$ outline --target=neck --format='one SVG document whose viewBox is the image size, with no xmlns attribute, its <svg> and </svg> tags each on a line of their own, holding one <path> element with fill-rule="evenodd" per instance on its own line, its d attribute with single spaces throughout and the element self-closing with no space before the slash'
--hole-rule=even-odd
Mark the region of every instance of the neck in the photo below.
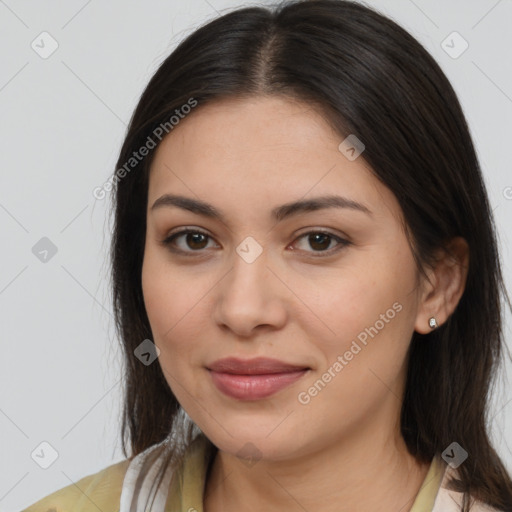
<svg viewBox="0 0 512 512">
<path fill-rule="evenodd" d="M 204 505 L 205 512 L 231 512 L 298 510 L 320 510 L 324 512 L 374 512 L 394 510 L 409 512 L 428 470 L 429 464 L 418 463 L 408 452 L 398 429 L 388 432 L 382 432 L 382 422 L 372 422 L 362 430 L 359 425 L 356 433 L 302 456 L 282 461 L 277 461 L 262 459 L 250 467 L 231 454 L 219 450 L 211 466 L 206 483 Z"/>
</svg>

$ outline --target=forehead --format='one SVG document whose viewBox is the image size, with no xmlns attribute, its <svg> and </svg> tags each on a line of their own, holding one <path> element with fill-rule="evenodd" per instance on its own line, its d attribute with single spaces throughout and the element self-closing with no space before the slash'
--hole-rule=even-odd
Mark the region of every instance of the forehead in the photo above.
<svg viewBox="0 0 512 512">
<path fill-rule="evenodd" d="M 240 99 L 225 99 L 197 107 L 175 127 L 162 143 L 159 150 L 171 146 L 175 149 L 181 146 L 184 151 L 193 149 L 191 156 L 211 159 L 221 159 L 250 157 L 287 152 L 290 159 L 293 155 L 328 150 L 330 145 L 328 139 L 336 140 L 340 137 L 331 129 L 319 113 L 305 103 L 282 97 L 268 96 Z"/>
<path fill-rule="evenodd" d="M 337 148 L 344 138 L 335 132 L 319 112 L 308 104 L 281 97 L 256 97 L 245 99 L 227 99 L 197 107 L 190 115 L 184 118 L 158 146 L 150 171 L 149 200 L 151 204 L 160 195 L 166 193 L 179 193 L 211 199 L 213 203 L 216 198 L 225 202 L 227 198 L 260 208 L 299 199 L 308 195 L 320 195 L 338 193 L 364 203 L 374 203 L 374 210 L 387 209 L 399 214 L 399 209 L 393 194 L 375 177 L 362 157 L 350 161 Z"/>
</svg>

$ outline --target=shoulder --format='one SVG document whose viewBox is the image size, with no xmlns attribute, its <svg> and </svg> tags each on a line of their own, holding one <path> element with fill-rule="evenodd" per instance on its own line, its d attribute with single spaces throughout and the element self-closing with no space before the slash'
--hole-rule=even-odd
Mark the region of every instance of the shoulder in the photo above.
<svg viewBox="0 0 512 512">
<path fill-rule="evenodd" d="M 446 466 L 441 484 L 433 507 L 432 512 L 459 512 L 462 510 L 463 494 L 450 489 L 448 483 L 451 480 L 458 477 L 458 472 L 449 466 Z M 473 499 L 470 510 L 472 512 L 506 512 L 504 511 L 500 511 L 478 500 Z"/>
<path fill-rule="evenodd" d="M 119 510 L 120 496 L 124 478 L 130 459 L 125 460 L 109 466 L 98 472 L 87 476 L 43 498 L 21 512 L 70 512 L 85 512 L 102 510 L 104 512 L 115 512 Z"/>
</svg>

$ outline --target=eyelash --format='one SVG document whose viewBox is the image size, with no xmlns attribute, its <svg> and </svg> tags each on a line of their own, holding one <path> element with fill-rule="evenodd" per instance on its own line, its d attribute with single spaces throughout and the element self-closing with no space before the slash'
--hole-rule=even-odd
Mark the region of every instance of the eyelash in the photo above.
<svg viewBox="0 0 512 512">
<path fill-rule="evenodd" d="M 185 229 L 167 236 L 168 237 L 161 241 L 161 244 L 168 248 L 171 252 L 186 256 L 198 256 L 205 251 L 204 249 L 185 251 L 177 248 L 172 244 L 178 237 L 189 234 L 199 234 L 203 235 L 209 239 L 213 238 L 202 230 L 196 229 Z M 325 257 L 330 256 L 339 251 L 343 248 L 351 244 L 351 242 L 328 231 L 320 230 L 313 230 L 302 234 L 294 240 L 294 242 L 310 235 L 315 234 L 325 235 L 338 242 L 338 246 L 324 251 L 305 251 L 309 253 L 312 253 L 313 257 Z"/>
</svg>

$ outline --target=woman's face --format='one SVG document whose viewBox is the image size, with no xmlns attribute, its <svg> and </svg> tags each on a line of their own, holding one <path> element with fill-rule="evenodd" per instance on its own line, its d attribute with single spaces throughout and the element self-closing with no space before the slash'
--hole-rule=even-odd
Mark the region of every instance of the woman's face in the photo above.
<svg viewBox="0 0 512 512">
<path fill-rule="evenodd" d="M 150 172 L 147 218 L 147 231 L 142 276 L 144 299 L 155 343 L 160 350 L 159 362 L 169 385 L 186 412 L 217 447 L 235 455 L 251 448 L 258 456 L 276 460 L 305 455 L 357 434 L 387 436 L 389 432 L 397 432 L 408 347 L 414 329 L 421 330 L 428 318 L 422 309 L 417 270 L 401 222 L 401 210 L 393 194 L 372 175 L 362 157 L 354 158 L 358 153 L 338 149 L 342 140 L 316 112 L 305 104 L 275 97 L 260 98 L 231 100 L 198 107 L 189 117 L 182 120 L 158 147 Z M 214 364 L 224 358 L 237 358 L 225 364 Z M 274 362 L 250 360 L 269 357 Z M 176 234 L 166 246 L 163 241 Z"/>
</svg>

